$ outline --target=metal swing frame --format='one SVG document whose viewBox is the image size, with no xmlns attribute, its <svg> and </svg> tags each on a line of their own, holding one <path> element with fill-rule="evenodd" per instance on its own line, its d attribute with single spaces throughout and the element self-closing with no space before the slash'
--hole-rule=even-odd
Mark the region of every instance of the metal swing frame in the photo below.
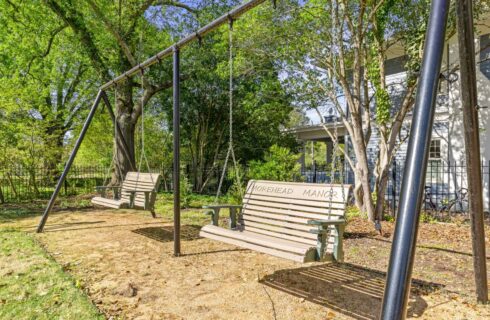
<svg viewBox="0 0 490 320">
<path fill-rule="evenodd" d="M 107 108 L 114 125 L 116 120 L 112 107 L 106 92 L 108 90 L 120 82 L 136 75 L 165 58 L 171 56 L 173 57 L 173 126 L 174 134 L 173 141 L 174 157 L 173 162 L 174 228 L 174 256 L 180 256 L 180 250 L 180 150 L 180 50 L 194 41 L 200 41 L 207 34 L 226 24 L 231 20 L 235 20 L 250 10 L 265 2 L 267 0 L 252 0 L 235 8 L 193 33 L 189 35 L 117 77 L 101 86 L 94 101 L 80 133 L 72 150 L 40 221 L 37 228 L 38 233 L 43 232 L 47 220 L 80 147 L 94 117 L 101 100 L 103 100 Z M 118 125 L 116 128 L 116 141 L 123 151 L 126 157 L 130 159 L 128 146 Z M 131 163 L 132 170 L 136 170 L 136 164 Z"/>
<path fill-rule="evenodd" d="M 449 0 L 433 0 L 431 10 L 426 38 L 426 44 L 414 113 L 399 208 L 384 297 L 381 319 L 405 319 L 410 286 L 424 180 L 428 157 L 428 146 L 432 128 L 437 86 L 439 78 L 449 5 Z M 474 59 L 472 12 L 471 0 L 458 0 L 458 19 L 461 68 L 463 74 L 462 86 L 468 90 L 463 90 L 463 99 L 466 151 L 468 173 L 473 175 L 469 182 L 470 208 L 474 254 L 475 279 L 477 283 L 478 300 L 483 302 L 488 299 L 486 276 L 486 265 L 483 223 L 483 208 L 481 179 L 478 129 L 478 112 L 476 102 L 476 77 Z M 113 121 L 115 121 L 112 108 L 105 92 L 117 83 L 132 76 L 167 57 L 173 54 L 173 105 L 174 151 L 173 168 L 174 190 L 174 255 L 179 256 L 181 252 L 180 243 L 180 105 L 180 49 L 226 23 L 231 19 L 236 19 L 266 0 L 252 0 L 239 6 L 190 35 L 105 84 L 99 90 L 78 138 L 37 228 L 37 232 L 42 232 L 54 204 L 97 109 L 99 102 L 103 99 Z M 128 149 L 121 132 L 117 133 L 125 156 L 129 154 Z"/>
</svg>

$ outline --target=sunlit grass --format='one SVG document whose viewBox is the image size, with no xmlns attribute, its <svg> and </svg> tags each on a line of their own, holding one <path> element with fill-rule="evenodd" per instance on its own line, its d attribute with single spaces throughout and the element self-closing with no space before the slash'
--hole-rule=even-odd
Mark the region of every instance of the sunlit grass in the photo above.
<svg viewBox="0 0 490 320">
<path fill-rule="evenodd" d="M 104 319 L 82 290 L 76 286 L 76 281 L 64 272 L 61 266 L 51 259 L 29 235 L 11 228 L 0 228 L 0 319 Z"/>
<path fill-rule="evenodd" d="M 201 206 L 214 203 L 215 197 L 208 195 L 191 194 L 188 208 L 181 208 L 181 223 L 187 225 L 203 225 L 209 223 L 210 217 L 204 214 L 205 210 L 203 210 Z M 173 195 L 170 193 L 166 193 L 157 195 L 157 200 L 155 204 L 155 210 L 157 214 L 170 221 L 174 220 L 173 219 Z"/>
</svg>

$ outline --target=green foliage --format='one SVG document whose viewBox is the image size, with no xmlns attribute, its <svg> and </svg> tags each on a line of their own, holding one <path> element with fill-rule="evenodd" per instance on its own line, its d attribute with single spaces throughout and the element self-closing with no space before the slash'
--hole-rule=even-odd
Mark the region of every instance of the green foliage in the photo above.
<svg viewBox="0 0 490 320">
<path fill-rule="evenodd" d="M 104 318 L 81 290 L 76 287 L 77 282 L 64 272 L 56 262 L 48 257 L 41 247 L 36 244 L 35 240 L 25 233 L 8 228 L 0 228 L 0 266 L 2 266 L 2 276 L 0 280 L 0 299 L 1 303 L 0 318 L 5 319 L 100 319 Z"/>
<path fill-rule="evenodd" d="M 226 203 L 233 204 L 241 204 L 244 195 L 244 191 L 246 188 L 247 173 L 244 167 L 239 164 L 236 168 L 231 165 L 227 173 L 228 179 L 233 182 L 231 186 L 226 194 Z"/>
<path fill-rule="evenodd" d="M 6 129 L 10 163 L 20 164 L 31 169 L 43 165 L 55 171 L 57 165 L 63 162 L 64 151 L 63 146 L 68 133 L 77 126 L 85 116 L 87 111 L 83 106 L 94 92 L 94 81 L 87 81 L 93 76 L 85 58 L 80 52 L 80 47 L 71 43 L 74 35 L 63 23 L 59 23 L 54 14 L 39 6 L 38 1 L 25 1 L 20 4 L 15 1 L 0 2 L 0 50 L 2 58 L 0 60 L 0 115 L 8 118 L 10 123 L 1 130 Z M 3 155 L 0 155 L 0 167 L 3 161 Z"/>
<path fill-rule="evenodd" d="M 389 222 L 393 222 L 395 221 L 395 217 L 391 215 L 386 214 L 383 216 L 383 220 Z"/>
<path fill-rule="evenodd" d="M 385 84 L 381 82 L 381 77 L 384 74 L 381 74 L 380 63 L 384 63 L 384 55 L 378 56 L 377 54 L 381 51 L 378 43 L 372 43 L 370 50 L 372 56 L 367 65 L 367 70 L 368 78 L 372 85 L 374 89 L 374 96 L 376 104 L 376 122 L 380 125 L 386 125 L 390 119 L 390 114 L 392 107 L 390 97 L 386 89 L 385 88 Z"/>
<path fill-rule="evenodd" d="M 325 165 L 326 163 L 326 156 L 327 148 L 325 143 L 312 141 L 307 141 L 305 144 L 305 164 L 308 168 L 312 165 L 313 161 L 314 160 L 317 165 Z M 312 151 L 314 155 L 312 160 Z M 313 147 L 313 152 L 312 150 Z"/>
<path fill-rule="evenodd" d="M 258 179 L 280 181 L 297 181 L 301 179 L 300 172 L 300 165 L 298 162 L 300 156 L 291 152 L 288 148 L 273 145 L 270 148 L 268 153 L 264 156 L 264 161 L 260 161 L 254 160 L 249 162 L 249 168 L 248 177 L 251 179 Z"/>
<path fill-rule="evenodd" d="M 196 191 L 200 192 L 204 188 L 210 172 L 222 166 L 228 146 L 229 131 L 229 65 L 228 30 L 226 25 L 217 32 L 208 35 L 201 44 L 188 46 L 183 53 L 182 70 L 189 70 L 181 91 L 182 108 L 181 119 L 182 160 L 190 165 L 191 179 Z M 247 19 L 241 19 L 234 22 L 233 125 L 233 136 L 236 157 L 243 163 L 261 158 L 271 145 L 278 144 L 285 146 L 296 147 L 296 143 L 290 134 L 286 134 L 283 129 L 289 121 L 289 117 L 293 109 L 290 102 L 290 97 L 285 93 L 278 76 L 278 71 L 275 67 L 273 57 L 264 57 L 247 49 L 249 39 L 242 36 L 244 29 L 251 26 Z M 229 5 L 219 2 L 202 9 L 199 18 L 202 23 L 219 11 L 225 12 Z M 161 104 L 165 111 L 168 119 L 172 119 L 172 99 L 171 92 L 165 92 L 162 96 Z M 184 29 L 189 27 L 183 23 Z"/>
<path fill-rule="evenodd" d="M 345 213 L 346 219 L 346 223 L 347 223 L 353 219 L 356 218 L 360 217 L 364 217 L 364 215 L 360 210 L 360 209 L 355 206 L 348 206 L 346 210 L 346 215 Z"/>
<path fill-rule="evenodd" d="M 437 218 L 434 217 L 430 212 L 422 211 L 420 215 L 420 221 L 424 223 L 435 223 L 437 222 Z"/>
</svg>

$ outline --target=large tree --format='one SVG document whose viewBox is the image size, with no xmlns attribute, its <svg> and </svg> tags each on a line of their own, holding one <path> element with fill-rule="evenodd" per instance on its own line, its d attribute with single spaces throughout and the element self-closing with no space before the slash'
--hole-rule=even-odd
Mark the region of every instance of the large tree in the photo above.
<svg viewBox="0 0 490 320">
<path fill-rule="evenodd" d="M 365 211 L 371 221 L 381 220 L 384 197 L 378 196 L 378 203 L 374 202 L 373 192 L 384 195 L 390 166 L 400 142 L 399 135 L 405 117 L 412 107 L 417 78 L 416 73 L 419 65 L 425 29 L 427 6 L 424 1 L 405 2 L 393 1 L 336 1 L 315 0 L 305 3 L 292 1 L 283 3 L 274 13 L 263 8 L 257 16 L 261 28 L 250 29 L 250 33 L 261 34 L 263 40 L 252 45 L 249 49 L 261 52 L 266 56 L 273 56 L 280 62 L 279 67 L 283 70 L 285 87 L 293 94 L 298 105 L 315 110 L 323 122 L 324 107 L 329 106 L 336 110 L 348 134 L 353 153 L 346 153 L 339 143 L 338 149 L 355 173 L 355 197 L 358 207 Z M 405 89 L 397 92 L 397 97 L 390 96 L 385 65 L 388 50 L 396 44 L 405 57 L 406 76 L 399 85 Z M 374 130 L 379 137 L 379 151 L 374 172 L 370 170 L 367 149 Z M 337 140 L 334 132 L 325 125 L 325 129 L 332 140 Z M 376 180 L 374 191 L 370 183 L 373 172 Z"/>
<path fill-rule="evenodd" d="M 1 104 L 6 116 L 9 120 L 9 127 L 14 127 L 15 141 L 11 140 L 10 146 L 15 148 L 15 152 L 11 152 L 11 163 L 23 164 L 32 169 L 42 165 L 56 173 L 56 169 L 62 161 L 64 140 L 68 132 L 76 127 L 85 114 L 86 99 L 92 93 L 93 81 L 90 81 L 91 70 L 76 46 L 71 45 L 73 35 L 65 24 L 61 23 L 48 11 L 40 11 L 34 2 L 18 4 L 12 1 L 1 1 L 0 6 L 0 50 L 2 57 L 0 64 L 0 76 Z"/>
<path fill-rule="evenodd" d="M 108 82 L 113 77 L 135 66 L 150 55 L 169 45 L 175 40 L 170 33 L 173 24 L 168 24 L 166 10 L 172 8 L 177 8 L 183 12 L 175 13 L 175 17 L 182 16 L 186 13 L 193 14 L 195 10 L 186 4 L 175 1 L 148 0 L 144 1 L 131 0 L 123 1 L 94 0 L 78 1 L 67 0 L 63 1 L 51 0 L 43 0 L 44 5 L 58 17 L 60 23 L 65 24 L 74 32 L 77 42 L 83 47 L 84 53 L 90 62 L 91 67 L 97 72 L 100 83 Z M 135 134 L 136 126 L 144 107 L 155 94 L 171 86 L 170 77 L 167 66 L 160 70 L 153 70 L 146 73 L 144 77 L 126 79 L 115 86 L 117 97 L 115 101 L 115 107 L 117 115 L 117 123 L 129 148 L 129 159 L 120 148 L 115 148 L 118 154 L 116 164 L 118 169 L 114 170 L 113 183 L 118 183 L 121 179 L 119 172 L 124 174 L 132 168 L 136 168 L 135 149 Z M 156 14 L 160 13 L 158 20 L 151 18 L 150 13 Z M 116 146 L 122 145 L 115 142 Z"/>
<path fill-rule="evenodd" d="M 229 52 L 229 30 L 226 25 L 200 41 L 186 48 L 182 57 L 182 69 L 185 75 L 185 80 L 182 85 L 181 97 L 182 105 L 181 119 L 182 127 L 183 161 L 189 164 L 190 178 L 196 192 L 202 192 L 212 179 L 216 178 L 217 171 L 222 169 L 229 141 Z M 273 61 L 246 50 L 248 42 L 242 35 L 242 30 L 247 29 L 250 23 L 246 16 L 234 22 L 232 36 L 233 50 L 233 134 L 235 154 L 241 164 L 246 164 L 249 160 L 261 158 L 272 144 L 295 144 L 281 130 L 289 120 L 289 116 L 292 110 L 291 102 L 280 83 L 278 73 Z M 232 7 L 227 3 L 210 2 L 200 11 L 199 20 L 202 24 L 209 22 L 217 13 L 228 11 Z M 171 94 L 167 92 L 161 105 L 167 112 L 167 117 L 171 118 Z M 182 30 L 191 30 L 193 26 L 184 21 L 181 25 Z"/>
<path fill-rule="evenodd" d="M 390 167 L 398 149 L 407 136 L 401 134 L 406 116 L 412 109 L 427 26 L 429 3 L 425 1 L 405 1 L 385 0 L 363 1 L 335 0 L 313 0 L 306 3 L 294 1 L 283 2 L 275 13 L 264 9 L 258 11 L 256 25 L 263 27 L 249 30 L 262 41 L 253 43 L 249 48 L 281 61 L 285 85 L 295 97 L 297 105 L 316 110 L 323 123 L 324 107 L 333 107 L 337 112 L 352 144 L 352 153 L 345 153 L 340 143 L 338 152 L 342 153 L 355 174 L 355 196 L 357 206 L 365 212 L 371 221 L 382 220 L 384 200 Z M 399 61 L 406 73 L 395 83 L 388 80 L 387 58 L 402 57 Z M 368 144 L 377 136 L 377 154 L 370 153 L 368 158 Z M 447 38 L 454 34 L 454 15 L 450 16 Z M 338 139 L 331 128 L 323 126 L 332 140 Z M 476 12 L 481 13 L 485 6 L 483 1 L 478 1 Z M 370 168 L 370 160 L 374 160 L 375 168 Z M 370 184 L 374 179 L 374 189 Z"/>
</svg>

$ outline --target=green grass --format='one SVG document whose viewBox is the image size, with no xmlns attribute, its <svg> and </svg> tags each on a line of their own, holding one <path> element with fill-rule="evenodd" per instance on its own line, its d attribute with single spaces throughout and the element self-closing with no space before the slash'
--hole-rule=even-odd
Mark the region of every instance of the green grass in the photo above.
<svg viewBox="0 0 490 320">
<path fill-rule="evenodd" d="M 0 223 L 4 223 L 11 222 L 15 220 L 32 216 L 39 214 L 39 212 L 28 208 L 20 207 L 14 206 L 16 207 L 0 207 Z"/>
<path fill-rule="evenodd" d="M 88 319 L 104 319 L 82 290 L 78 288 L 75 281 L 52 259 L 48 256 L 32 237 L 27 234 L 11 228 L 0 228 L 0 319 L 75 319 L 79 320 Z"/>
<path fill-rule="evenodd" d="M 34 216 L 40 216 L 43 212 L 48 202 L 47 200 L 31 200 L 27 201 L 22 201 L 0 205 L 0 224 L 3 223 L 13 222 L 17 220 Z M 56 210 L 75 210 L 87 208 L 91 206 L 90 199 L 84 196 L 71 196 L 69 197 L 59 197 L 55 204 Z"/>
<path fill-rule="evenodd" d="M 205 210 L 203 210 L 201 206 L 215 203 L 215 196 L 195 194 L 190 194 L 189 207 L 181 209 L 181 223 L 187 225 L 204 225 L 210 222 L 210 216 L 204 214 Z M 173 220 L 173 195 L 169 193 L 158 194 L 155 206 L 156 213 L 169 220 Z M 228 217 L 228 211 L 224 209 L 220 216 L 223 218 Z M 226 197 L 221 197 L 218 202 L 221 203 L 228 203 Z"/>
</svg>

